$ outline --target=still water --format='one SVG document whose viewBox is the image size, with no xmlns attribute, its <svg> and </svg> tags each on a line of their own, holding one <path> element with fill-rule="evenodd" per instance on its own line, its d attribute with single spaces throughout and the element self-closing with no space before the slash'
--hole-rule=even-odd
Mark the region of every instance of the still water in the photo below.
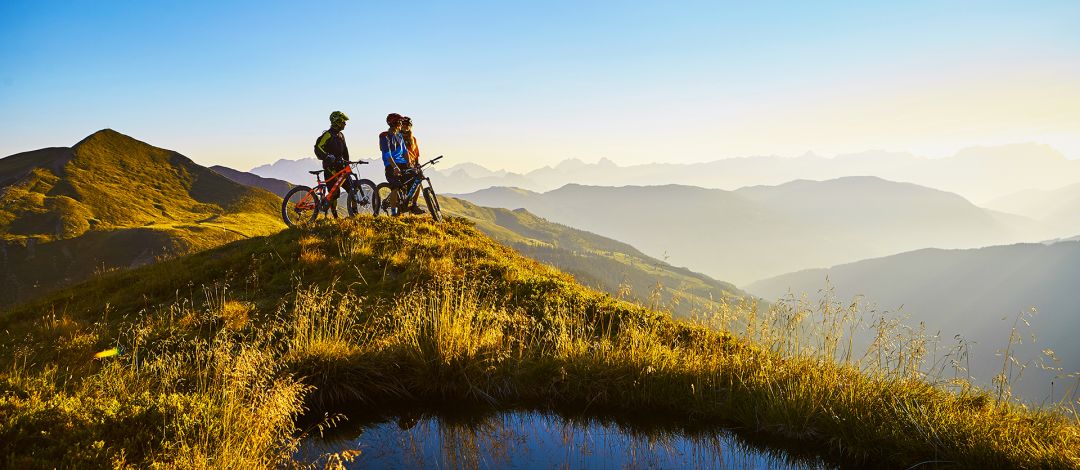
<svg viewBox="0 0 1080 470">
<path fill-rule="evenodd" d="M 470 418 L 452 417 L 440 414 L 401 416 L 342 426 L 332 435 L 308 438 L 296 456 L 303 462 L 316 462 L 321 469 L 331 454 L 352 450 L 360 451 L 353 461 L 343 464 L 350 469 L 385 468 L 476 469 L 583 468 L 610 469 L 633 468 L 665 469 L 718 468 L 743 469 L 772 468 L 828 468 L 825 464 L 813 457 L 796 457 L 779 450 L 750 445 L 729 432 L 690 433 L 652 428 L 645 430 L 591 418 L 571 418 L 535 412 L 512 412 Z"/>
</svg>

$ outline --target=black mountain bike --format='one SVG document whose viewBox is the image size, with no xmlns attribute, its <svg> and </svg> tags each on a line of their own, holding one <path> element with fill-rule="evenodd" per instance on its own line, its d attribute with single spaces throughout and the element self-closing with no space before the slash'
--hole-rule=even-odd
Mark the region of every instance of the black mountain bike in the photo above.
<svg viewBox="0 0 1080 470">
<path fill-rule="evenodd" d="M 401 185 L 396 190 L 388 183 L 380 183 L 376 188 L 376 201 L 380 204 L 376 208 L 376 213 L 381 213 L 387 215 L 399 215 L 408 211 L 408 205 L 417 195 L 417 190 L 422 193 L 428 211 L 435 221 L 441 221 L 441 211 L 436 194 L 431 184 L 430 178 L 411 168 L 404 171 Z M 429 165 L 433 165 L 444 156 L 439 156 L 420 166 L 420 170 Z"/>
<path fill-rule="evenodd" d="M 282 203 L 282 216 L 286 224 L 291 227 L 313 222 L 320 212 L 326 213 L 331 210 L 331 205 L 337 203 L 335 214 L 345 213 L 350 217 L 360 214 L 377 214 L 379 204 L 375 184 L 371 180 L 359 178 L 358 174 L 351 169 L 352 165 L 368 164 L 364 161 L 346 162 L 345 167 L 324 181 L 319 178 L 324 170 L 308 171 L 316 177 L 317 185 L 313 188 L 302 186 L 293 187 L 285 196 Z M 340 189 L 345 189 L 345 194 L 338 194 L 336 201 L 331 198 L 336 193 L 341 193 Z"/>
</svg>

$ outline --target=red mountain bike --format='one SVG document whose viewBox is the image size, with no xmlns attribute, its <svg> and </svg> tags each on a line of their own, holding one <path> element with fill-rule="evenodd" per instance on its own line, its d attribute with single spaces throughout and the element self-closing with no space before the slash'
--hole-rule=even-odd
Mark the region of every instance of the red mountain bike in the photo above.
<svg viewBox="0 0 1080 470">
<path fill-rule="evenodd" d="M 320 212 L 332 211 L 335 215 L 340 212 L 346 212 L 350 217 L 360 214 L 375 214 L 378 209 L 378 197 L 375 184 L 370 180 L 360 178 L 352 169 L 353 165 L 369 163 L 364 161 L 346 162 L 345 167 L 324 181 L 319 178 L 323 171 L 308 171 L 316 177 L 317 185 L 313 188 L 305 186 L 296 186 L 287 193 L 283 200 L 281 209 L 283 220 L 290 227 L 313 222 Z M 342 188 L 346 190 L 345 198 L 340 193 Z"/>
</svg>

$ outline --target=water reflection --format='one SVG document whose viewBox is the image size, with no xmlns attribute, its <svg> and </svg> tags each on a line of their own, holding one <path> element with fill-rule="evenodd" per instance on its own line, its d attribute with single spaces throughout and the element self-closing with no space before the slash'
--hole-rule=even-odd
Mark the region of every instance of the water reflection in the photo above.
<svg viewBox="0 0 1080 470">
<path fill-rule="evenodd" d="M 340 430 L 336 435 L 309 439 L 297 455 L 301 461 L 326 461 L 327 454 L 354 449 L 361 451 L 361 455 L 345 467 L 352 469 L 375 468 L 497 469 L 510 468 L 748 468 L 824 468 L 825 464 L 815 459 L 796 457 L 778 450 L 752 446 L 728 432 L 687 432 L 651 428 L 645 431 L 612 422 L 589 418 L 572 418 L 534 412 L 513 412 L 476 417 L 454 417 L 444 414 L 400 416 L 365 423 Z"/>
</svg>

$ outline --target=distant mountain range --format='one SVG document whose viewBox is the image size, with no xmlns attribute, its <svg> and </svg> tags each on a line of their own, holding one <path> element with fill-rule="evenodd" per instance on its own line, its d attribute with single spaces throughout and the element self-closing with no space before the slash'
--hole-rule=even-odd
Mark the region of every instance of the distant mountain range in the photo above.
<svg viewBox="0 0 1080 470">
<path fill-rule="evenodd" d="M 824 180 L 850 176 L 875 176 L 892 181 L 912 183 L 956 193 L 979 204 L 1022 190 L 1058 187 L 1080 181 L 1080 161 L 1068 159 L 1049 146 L 1031 143 L 967 148 L 947 158 L 924 158 L 907 153 L 876 150 L 827 158 L 810 153 L 794 158 L 759 156 L 723 159 L 704 163 L 684 164 L 658 163 L 620 166 L 605 158 L 595 163 L 586 163 L 579 159 L 570 159 L 554 166 L 547 166 L 524 173 L 493 171 L 472 163 L 459 163 L 437 170 L 437 187 L 444 193 L 466 193 L 497 186 L 521 188 L 539 192 L 549 191 L 570 184 L 605 186 L 637 185 L 642 186 L 676 184 L 729 190 L 752 185 L 776 185 L 797 179 Z M 251 169 L 253 174 L 304 184 L 309 178 L 304 171 L 320 167 L 314 157 L 297 160 L 283 160 Z"/>
<path fill-rule="evenodd" d="M 238 184 L 173 151 L 157 148 L 106 128 L 69 147 L 48 148 L 0 158 L 0 194 L 5 202 L 0 209 L 0 307 L 88 278 L 97 273 L 147 264 L 161 258 L 193 252 L 242 238 L 273 233 L 284 227 L 278 214 L 281 199 L 269 192 Z"/>
<path fill-rule="evenodd" d="M 997 210 L 1022 215 L 1037 220 L 1050 227 L 1057 233 L 1075 234 L 1080 232 L 1080 183 L 1075 183 L 1056 189 L 1031 189 L 1015 193 L 987 202 L 984 206 Z"/>
<path fill-rule="evenodd" d="M 897 183 L 874 177 L 848 177 L 825 181 L 795 181 L 776 186 L 756 186 L 730 191 L 674 185 L 610 187 L 570 185 L 543 194 L 515 188 L 493 188 L 458 196 L 481 206 L 525 209 L 547 219 L 630 243 L 652 256 L 740 284 L 796 270 L 831 265 L 927 247 L 968 248 L 1036 239 L 1044 235 L 1041 225 L 1026 218 L 985 210 L 954 194 L 908 183 Z"/>
<path fill-rule="evenodd" d="M 809 294 L 812 299 L 829 283 L 841 300 L 863 295 L 882 309 L 895 311 L 901 307 L 911 318 L 909 325 L 924 323 L 931 334 L 940 331 L 943 343 L 952 343 L 956 334 L 976 343 L 972 346 L 972 372 L 985 383 L 1001 369 L 1003 359 L 994 353 L 1007 345 L 1013 323 L 1018 314 L 1034 307 L 1038 312 L 1031 321 L 1030 328 L 1023 324 L 1022 344 L 1014 346 L 1021 361 L 1038 358 L 1046 347 L 1053 350 L 1066 372 L 1080 371 L 1080 344 L 1075 337 L 1080 328 L 1080 297 L 1076 294 L 1080 273 L 1080 240 L 1045 244 L 1020 244 L 965 250 L 925 249 L 821 269 L 799 271 L 749 284 L 746 289 L 769 300 L 776 300 L 789 294 Z M 1036 400 L 1048 396 L 1053 375 L 1030 366 L 1018 388 L 1025 396 Z M 1060 393 L 1077 384 L 1076 379 L 1057 379 L 1056 392 Z M 1036 334 L 1037 341 L 1031 342 L 1030 333 Z"/>
</svg>

